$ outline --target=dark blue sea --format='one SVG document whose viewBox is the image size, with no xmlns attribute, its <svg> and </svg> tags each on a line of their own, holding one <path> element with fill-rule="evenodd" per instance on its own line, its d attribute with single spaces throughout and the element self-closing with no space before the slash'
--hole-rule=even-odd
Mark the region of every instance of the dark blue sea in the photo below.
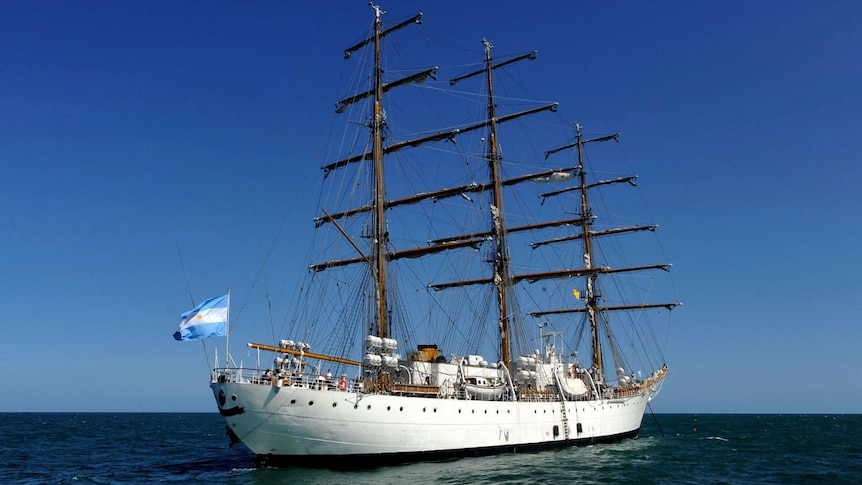
<svg viewBox="0 0 862 485">
<path fill-rule="evenodd" d="M 665 414 L 645 416 L 640 438 L 613 444 L 535 453 L 511 454 L 345 472 L 297 467 L 274 469 L 253 467 L 253 455 L 241 445 L 230 448 L 221 416 L 215 414 L 99 413 L 0 413 L 0 483 L 92 483 L 96 484 L 174 482 L 242 484 L 301 483 L 349 484 L 376 483 L 443 483 L 462 484 L 485 483 L 581 483 L 590 484 L 651 483 L 730 484 L 753 483 L 862 483 L 862 415 L 717 415 Z"/>
</svg>

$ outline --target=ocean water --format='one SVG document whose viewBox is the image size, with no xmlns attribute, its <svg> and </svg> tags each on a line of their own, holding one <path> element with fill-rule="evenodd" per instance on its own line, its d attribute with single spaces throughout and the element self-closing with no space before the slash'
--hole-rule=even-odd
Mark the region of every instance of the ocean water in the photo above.
<svg viewBox="0 0 862 485">
<path fill-rule="evenodd" d="M 234 484 L 307 483 L 343 484 L 382 483 L 447 483 L 456 484 L 581 483 L 588 484 L 651 483 L 730 484 L 753 483 L 862 483 L 862 415 L 719 415 L 665 414 L 645 416 L 640 437 L 618 443 L 535 453 L 513 454 L 386 467 L 350 472 L 295 467 L 274 469 L 253 467 L 253 454 L 240 445 L 230 448 L 222 419 L 218 414 L 80 413 L 0 413 L 0 483 L 216 483 Z"/>
</svg>

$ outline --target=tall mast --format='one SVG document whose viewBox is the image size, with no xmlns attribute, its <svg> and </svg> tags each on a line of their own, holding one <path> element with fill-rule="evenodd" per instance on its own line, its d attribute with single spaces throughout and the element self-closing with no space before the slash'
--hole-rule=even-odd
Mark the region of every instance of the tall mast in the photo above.
<svg viewBox="0 0 862 485">
<path fill-rule="evenodd" d="M 592 361 L 598 375 L 602 381 L 602 357 L 597 319 L 598 305 L 595 290 L 596 273 L 587 275 L 586 302 L 592 340 Z M 580 124 L 575 124 L 576 132 L 576 143 L 578 155 L 578 170 L 580 183 L 581 217 L 588 218 L 592 215 L 587 196 L 587 184 L 583 161 L 583 143 Z M 591 233 L 589 224 L 582 225 L 583 255 L 585 270 L 592 270 Z"/>
<path fill-rule="evenodd" d="M 485 70 L 488 94 L 489 148 L 488 154 L 493 200 L 492 209 L 494 238 L 496 242 L 494 265 L 494 283 L 497 289 L 500 316 L 498 324 L 500 329 L 501 343 L 501 359 L 507 367 L 511 367 L 510 356 L 509 323 L 509 316 L 507 296 L 509 273 L 509 266 L 508 247 L 504 222 L 502 218 L 502 179 L 500 173 L 501 156 L 499 152 L 497 137 L 497 118 L 493 90 L 492 62 L 491 53 L 492 43 L 486 40 L 482 40 L 485 47 Z"/>
<path fill-rule="evenodd" d="M 389 333 L 387 311 L 386 282 L 386 264 L 387 238 L 384 215 L 385 209 L 385 200 L 383 170 L 383 129 L 385 123 L 382 104 L 383 100 L 383 89 L 380 46 L 380 41 L 382 25 L 381 16 L 384 12 L 377 5 L 369 4 L 375 11 L 374 36 L 374 93 L 373 114 L 371 122 L 372 136 L 372 155 L 374 178 L 374 226 L 372 236 L 372 258 L 374 265 L 372 272 L 375 286 L 377 334 L 382 338 L 388 337 Z"/>
<path fill-rule="evenodd" d="M 488 128 L 490 182 L 480 187 L 491 189 L 493 198 L 492 205 L 493 226 L 490 233 L 495 243 L 494 272 L 492 280 L 496 287 L 500 311 L 501 359 L 511 367 L 510 312 L 508 298 L 509 285 L 513 283 L 510 269 L 506 227 L 502 217 L 502 192 L 504 186 L 527 181 L 531 178 L 549 174 L 539 174 L 503 181 L 500 168 L 501 158 L 496 127 L 500 123 L 547 110 L 556 111 L 557 102 L 498 117 L 493 95 L 493 70 L 525 59 L 532 60 L 536 58 L 536 50 L 493 65 L 491 55 L 492 44 L 484 39 L 485 61 L 483 68 L 449 80 L 452 85 L 461 80 L 485 74 L 488 92 L 487 120 L 473 125 L 384 146 L 385 114 L 382 105 L 383 96 L 389 89 L 413 82 L 421 82 L 428 77 L 433 77 L 437 67 L 419 72 L 388 84 L 383 83 L 380 53 L 381 38 L 412 23 L 421 23 L 419 14 L 386 30 L 382 30 L 381 15 L 386 14 L 377 5 L 369 4 L 376 12 L 373 35 L 345 50 L 345 58 L 366 45 L 374 44 L 374 75 L 372 89 L 336 102 L 336 112 L 342 112 L 351 104 L 366 98 L 373 98 L 373 110 L 371 122 L 372 146 L 370 151 L 349 157 L 321 167 L 327 172 L 364 160 L 371 160 L 374 172 L 374 192 L 371 204 L 315 219 L 315 224 L 334 223 L 338 219 L 368 211 L 373 213 L 371 256 L 367 258 L 361 252 L 357 258 L 332 261 L 310 266 L 313 270 L 318 270 L 366 261 L 370 263 L 376 300 L 374 317 L 377 336 L 388 337 L 390 333 L 386 294 L 386 262 L 392 258 L 413 257 L 445 249 L 478 244 L 482 241 L 463 240 L 427 249 L 418 249 L 389 253 L 385 210 L 393 205 L 414 203 L 432 196 L 450 196 L 477 190 L 479 185 L 456 190 L 450 189 L 387 202 L 385 198 L 383 171 L 383 159 L 385 155 L 407 147 L 413 147 L 432 142 L 447 140 L 469 131 Z M 483 280 L 461 282 L 459 286 L 467 284 L 488 284 Z M 454 285 L 430 285 L 437 289 Z"/>
</svg>

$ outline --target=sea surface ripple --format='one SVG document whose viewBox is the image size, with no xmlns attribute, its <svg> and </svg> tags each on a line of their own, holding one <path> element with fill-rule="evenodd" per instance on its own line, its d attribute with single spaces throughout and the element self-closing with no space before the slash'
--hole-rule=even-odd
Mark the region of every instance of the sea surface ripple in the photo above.
<svg viewBox="0 0 862 485">
<path fill-rule="evenodd" d="M 241 445 L 230 448 L 222 418 L 214 413 L 2 413 L 0 421 L 0 483 L 199 483 L 258 484 L 291 483 L 362 484 L 366 483 L 513 484 L 530 483 L 637 484 L 859 483 L 862 471 L 862 415 L 729 415 L 664 414 L 645 416 L 640 437 L 613 444 L 571 448 L 555 451 L 460 459 L 349 471 L 304 468 L 300 466 L 281 468 L 254 468 L 254 455 Z"/>
</svg>

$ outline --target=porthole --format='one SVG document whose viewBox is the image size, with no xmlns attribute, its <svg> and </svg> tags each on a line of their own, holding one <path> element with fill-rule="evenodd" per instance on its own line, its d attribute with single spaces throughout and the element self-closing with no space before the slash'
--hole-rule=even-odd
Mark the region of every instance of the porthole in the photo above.
<svg viewBox="0 0 862 485">
<path fill-rule="evenodd" d="M 295 404 L 296 402 L 295 398 L 294 400 L 293 398 L 290 402 L 290 404 Z"/>
<path fill-rule="evenodd" d="M 459 414 L 462 412 L 460 408 L 458 411 Z"/>
<path fill-rule="evenodd" d="M 314 403 L 313 399 L 312 401 L 309 401 L 309 405 L 313 405 Z"/>
<path fill-rule="evenodd" d="M 334 403 L 333 401 L 332 406 L 334 409 L 337 405 L 337 403 L 335 402 Z"/>
<path fill-rule="evenodd" d="M 426 408 L 423 407 L 423 412 L 426 412 Z"/>
<path fill-rule="evenodd" d="M 355 404 L 354 407 L 354 409 L 357 409 L 358 407 L 359 406 Z"/>
<path fill-rule="evenodd" d="M 387 411 L 391 410 L 391 406 L 387 406 Z"/>
<path fill-rule="evenodd" d="M 403 407 L 401 407 L 400 406 L 399 411 L 403 411 Z"/>
<path fill-rule="evenodd" d="M 367 408 L 367 410 L 370 410 L 371 409 L 371 405 L 368 405 Z"/>
<path fill-rule="evenodd" d="M 437 411 L 437 409 L 435 408 L 433 408 L 433 412 L 436 413 Z"/>
<path fill-rule="evenodd" d="M 236 401 L 237 400 L 237 396 L 235 394 L 231 395 L 231 401 Z"/>
</svg>

